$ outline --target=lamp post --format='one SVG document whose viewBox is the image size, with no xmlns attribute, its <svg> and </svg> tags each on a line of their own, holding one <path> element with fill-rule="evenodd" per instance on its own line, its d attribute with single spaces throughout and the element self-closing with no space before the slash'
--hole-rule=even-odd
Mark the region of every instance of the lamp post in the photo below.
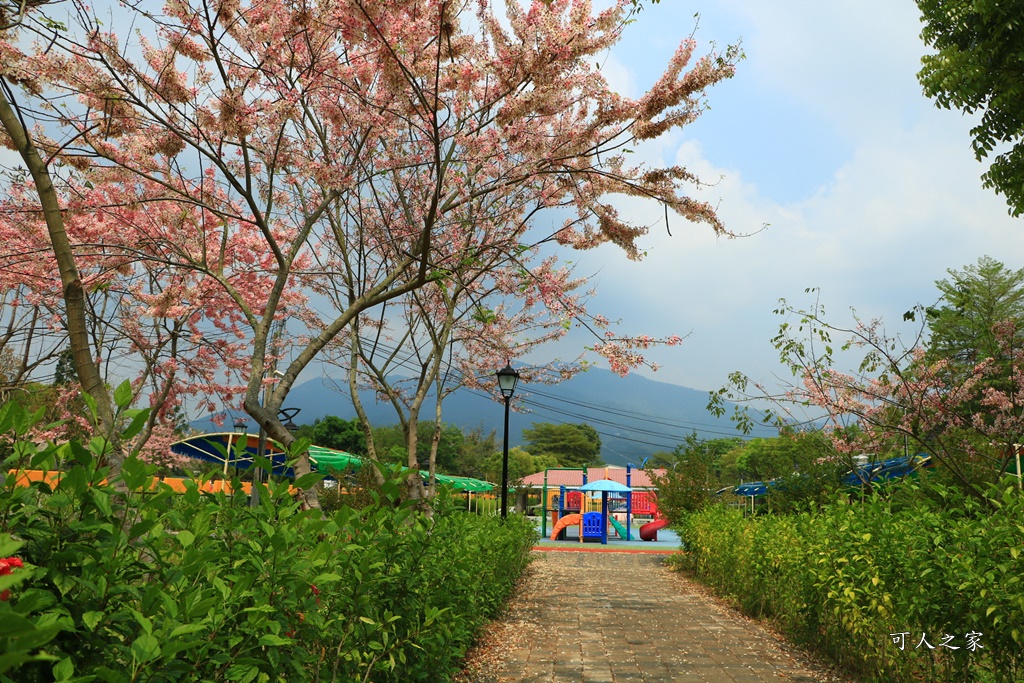
<svg viewBox="0 0 1024 683">
<path fill-rule="evenodd" d="M 509 422 L 510 400 L 515 390 L 520 375 L 508 362 L 505 367 L 496 372 L 498 384 L 504 400 L 505 409 L 504 414 L 504 430 L 501 489 L 501 517 L 504 521 L 507 516 L 508 468 L 508 442 Z"/>
<path fill-rule="evenodd" d="M 278 411 L 278 418 L 285 421 L 282 426 L 287 430 L 293 434 L 299 428 L 292 420 L 302 410 L 298 408 L 284 408 Z M 253 469 L 252 485 L 250 497 L 250 507 L 256 507 L 259 503 L 259 493 L 256 484 L 263 481 L 263 471 L 259 469 L 254 458 Z M 261 427 L 257 451 L 257 458 L 266 458 L 266 444 L 267 438 L 266 431 Z M 273 463 L 271 463 L 271 473 L 273 470 Z"/>
<path fill-rule="evenodd" d="M 247 434 L 248 421 L 244 418 L 239 417 L 234 419 L 233 424 L 233 430 L 232 434 L 237 436 L 239 440 Z M 229 464 L 233 458 L 234 450 L 232 441 L 233 437 L 229 434 L 227 448 L 227 455 L 225 460 L 223 473 L 226 481 L 228 476 Z"/>
</svg>

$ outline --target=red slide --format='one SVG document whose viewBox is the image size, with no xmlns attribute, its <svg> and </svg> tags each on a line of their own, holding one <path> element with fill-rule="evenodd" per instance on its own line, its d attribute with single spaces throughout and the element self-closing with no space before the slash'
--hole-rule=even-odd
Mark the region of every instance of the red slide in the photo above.
<svg viewBox="0 0 1024 683">
<path fill-rule="evenodd" d="M 645 541 L 657 541 L 657 531 L 669 525 L 667 519 L 660 519 L 648 523 L 641 526 L 639 530 L 640 538 Z"/>
</svg>

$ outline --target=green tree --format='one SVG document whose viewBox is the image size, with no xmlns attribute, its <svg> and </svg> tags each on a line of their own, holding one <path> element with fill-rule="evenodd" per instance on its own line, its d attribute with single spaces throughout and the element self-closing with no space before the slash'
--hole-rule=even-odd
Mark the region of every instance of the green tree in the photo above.
<svg viewBox="0 0 1024 683">
<path fill-rule="evenodd" d="M 671 451 L 656 451 L 649 456 L 646 462 L 646 467 L 652 469 L 668 468 L 673 466 L 675 462 L 675 453 Z"/>
<path fill-rule="evenodd" d="M 969 114 L 982 112 L 981 120 L 971 131 L 974 154 L 979 161 L 998 148 L 1009 149 L 998 154 L 982 178 L 985 186 L 1005 195 L 1011 215 L 1018 216 L 1024 212 L 1024 89 L 1024 6 L 1022 0 L 917 0 L 924 25 L 921 36 L 925 43 L 937 52 L 924 56 L 918 77 L 926 95 L 935 100 L 937 106 L 956 109 Z"/>
<path fill-rule="evenodd" d="M 378 452 L 378 456 L 381 461 L 406 466 L 408 459 L 408 449 L 406 437 L 401 426 L 397 424 L 374 428 L 373 436 Z M 457 460 L 465 438 L 462 432 L 457 426 L 442 423 L 441 436 L 437 453 L 437 462 L 451 463 Z M 424 472 L 428 469 L 430 456 L 431 443 L 434 431 L 434 421 L 420 421 L 417 425 L 417 460 Z"/>
<path fill-rule="evenodd" d="M 550 455 L 555 457 L 559 466 L 568 467 L 592 466 L 601 464 L 601 440 L 595 429 L 588 424 L 567 424 L 533 423 L 532 428 L 523 431 L 523 437 L 526 443 L 526 449 L 531 453 L 538 455 Z"/>
<path fill-rule="evenodd" d="M 984 489 L 1004 473 L 1013 457 L 1014 445 L 1024 443 L 1024 377 L 1018 371 L 1009 376 L 999 364 L 983 361 L 958 377 L 944 360 L 929 363 L 925 346 L 926 314 L 920 306 L 904 317 L 920 325 L 913 335 L 887 333 L 881 321 L 863 322 L 854 315 L 854 324 L 843 327 L 828 322 L 819 301 L 808 309 L 794 308 L 783 300 L 776 312 L 796 320 L 783 322 L 773 343 L 798 380 L 774 393 L 737 372 L 730 376 L 730 385 L 712 394 L 709 408 L 718 415 L 725 414 L 725 400 L 738 404 L 736 420 L 741 426 L 752 423 L 747 402 L 772 402 L 771 418 L 780 426 L 798 421 L 793 409 L 823 411 L 823 432 L 833 444 L 834 454 L 825 456 L 849 471 L 852 453 L 866 452 L 878 459 L 919 452 L 931 455 L 938 471 L 956 486 L 987 506 Z M 1011 369 L 1024 367 L 1024 349 L 1010 324 L 994 325 L 997 347 Z M 845 372 L 837 368 L 836 350 L 855 353 L 861 357 L 855 371 Z"/>
<path fill-rule="evenodd" d="M 547 455 L 534 456 L 526 450 L 520 447 L 513 447 L 509 449 L 508 469 L 508 479 L 511 487 L 515 487 L 525 477 L 548 468 L 558 466 L 558 462 L 553 456 Z M 501 451 L 495 451 L 486 461 L 484 467 L 484 473 L 486 480 L 499 483 L 501 479 L 502 461 L 503 455 Z"/>
<path fill-rule="evenodd" d="M 365 434 L 357 419 L 347 420 L 331 415 L 316 419 L 312 425 L 302 425 L 296 433 L 296 438 L 308 438 L 315 445 L 344 451 L 355 454 L 364 454 L 366 450 Z"/>
<path fill-rule="evenodd" d="M 58 356 L 54 372 L 54 384 L 59 385 L 67 385 L 78 382 L 78 377 L 74 367 L 73 355 L 70 349 L 64 349 Z"/>
<path fill-rule="evenodd" d="M 927 310 L 930 335 L 928 354 L 930 361 L 946 359 L 962 372 L 989 358 L 999 359 L 1006 347 L 997 340 L 995 326 L 1000 323 L 1011 322 L 1018 328 L 1017 335 L 1024 336 L 1024 270 L 1010 270 L 1002 263 L 984 255 L 973 265 L 969 265 L 960 270 L 948 269 L 949 279 L 937 280 L 936 285 L 942 296 L 940 305 Z"/>
<path fill-rule="evenodd" d="M 776 437 L 774 438 L 755 438 L 746 443 L 736 460 L 736 468 L 743 480 L 771 480 L 799 470 L 802 463 L 800 444 L 793 438 Z"/>
<path fill-rule="evenodd" d="M 651 478 L 658 490 L 658 506 L 669 520 L 674 524 L 679 524 L 688 513 L 700 510 L 712 501 L 714 494 L 720 487 L 718 472 L 718 461 L 721 451 L 699 438 L 696 433 L 692 433 L 672 451 L 672 466 L 666 469 L 663 474 L 652 473 Z"/>
<path fill-rule="evenodd" d="M 486 431 L 481 424 L 467 432 L 463 433 L 463 438 L 456 452 L 449 454 L 449 450 L 439 451 L 437 462 L 438 470 L 444 473 L 479 478 L 486 478 L 485 473 L 486 462 L 493 454 L 497 448 L 496 431 Z"/>
<path fill-rule="evenodd" d="M 949 268 L 949 279 L 937 281 L 936 285 L 942 295 L 941 304 L 926 311 L 930 335 L 926 357 L 928 364 L 944 362 L 946 391 L 960 390 L 973 384 L 979 388 L 971 398 L 964 400 L 961 409 L 975 426 L 985 425 L 980 434 L 969 428 L 961 430 L 960 439 L 969 445 L 968 451 L 973 457 L 964 458 L 962 465 L 965 477 L 972 481 L 987 481 L 1005 468 L 1012 450 L 1008 444 L 1020 443 L 1019 428 L 1011 428 L 1012 422 L 1006 419 L 1007 413 L 1019 414 L 1020 382 L 1018 368 L 1024 341 L 1024 270 L 1011 270 L 1002 263 L 986 256 L 959 271 Z M 1002 406 L 994 400 L 997 395 L 1008 397 L 1011 403 Z M 977 371 L 983 364 L 985 369 L 983 378 Z"/>
<path fill-rule="evenodd" d="M 646 465 L 647 469 L 664 468 L 670 468 L 675 465 L 681 453 L 686 454 L 690 449 L 698 448 L 709 452 L 717 464 L 725 454 L 743 446 L 744 440 L 740 437 L 729 437 L 703 440 L 698 438 L 695 431 L 681 444 L 672 451 L 657 451 L 649 457 Z"/>
</svg>

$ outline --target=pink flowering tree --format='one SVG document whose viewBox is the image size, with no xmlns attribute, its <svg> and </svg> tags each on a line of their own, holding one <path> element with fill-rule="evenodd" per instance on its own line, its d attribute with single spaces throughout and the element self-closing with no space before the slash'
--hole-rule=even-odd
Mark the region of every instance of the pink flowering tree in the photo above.
<svg viewBox="0 0 1024 683">
<path fill-rule="evenodd" d="M 928 453 L 960 488 L 984 501 L 983 486 L 1004 474 L 1013 461 L 1016 448 L 1024 436 L 1024 356 L 1015 322 L 1000 322 L 992 327 L 998 351 L 966 368 L 952 366 L 950 360 L 928 354 L 925 309 L 918 307 L 904 316 L 914 327 L 908 337 L 888 333 L 879 320 L 863 321 L 854 316 L 854 324 L 846 328 L 826 321 L 824 308 L 817 302 L 808 310 L 794 308 L 783 300 L 776 312 L 787 317 L 773 342 L 783 363 L 789 367 L 797 381 L 776 391 L 737 372 L 730 377 L 730 384 L 712 395 L 710 408 L 722 415 L 725 401 L 740 401 L 735 417 L 742 426 L 751 424 L 750 403 L 771 405 L 764 418 L 779 425 L 798 425 L 821 415 L 837 457 L 852 466 L 852 456 L 866 451 L 879 459 L 919 451 Z M 838 363 L 857 365 L 854 372 L 837 370 Z"/>
<path fill-rule="evenodd" d="M 183 220 L 181 207 L 168 214 L 171 204 L 132 208 L 120 185 L 105 183 L 101 175 L 87 169 L 70 174 L 52 175 L 60 217 L 84 294 L 85 322 L 91 356 L 106 386 L 119 380 L 117 374 L 132 372 L 134 396 L 149 403 L 149 420 L 133 443 L 148 459 L 167 464 L 178 464 L 168 447 L 185 401 L 209 402 L 212 397 L 227 397 L 239 393 L 238 378 L 241 335 L 216 324 L 224 322 L 224 302 L 217 300 L 222 291 L 197 271 L 167 267 L 167 257 L 154 248 L 153 233 Z M 49 339 L 60 339 L 67 324 L 67 313 L 55 258 L 45 223 L 39 218 L 32 183 L 13 183 L 0 205 L 0 253 L 11 266 L 0 277 L 7 291 L 21 294 L 10 302 L 10 313 L 31 305 L 33 321 L 40 318 Z M 41 438 L 66 437 L 68 428 L 90 429 L 81 403 L 69 412 L 64 427 L 36 435 Z M 22 328 L 21 352 L 37 366 L 54 355 L 31 347 L 33 327 Z M 65 384 L 57 388 L 54 405 L 72 407 L 78 388 Z"/>
<path fill-rule="evenodd" d="M 128 8 L 135 36 L 117 36 L 81 2 L 72 3 L 75 21 L 55 34 L 53 20 L 31 14 L 0 45 L 0 77 L 38 107 L 21 109 L 33 142 L 61 163 L 91 170 L 135 197 L 125 208 L 168 206 L 183 217 L 137 247 L 141 258 L 158 252 L 167 268 L 195 271 L 221 288 L 215 320 L 237 321 L 246 341 L 244 409 L 274 438 L 288 446 L 293 441 L 277 414 L 299 373 L 364 313 L 447 277 L 442 264 L 457 244 L 484 261 L 521 243 L 529 246 L 537 217 L 549 212 L 560 224 L 547 241 L 584 250 L 610 242 L 638 260 L 637 240 L 648 229 L 621 216 L 613 199 L 619 195 L 657 202 L 678 215 L 726 235 L 711 206 L 685 194 L 699 180 L 684 168 L 627 164 L 626 149 L 689 123 L 703 110 L 705 89 L 733 74 L 736 50 L 694 59 L 695 41 L 684 40 L 651 90 L 636 100 L 614 93 L 594 62 L 619 39 L 634 6 L 623 0 L 596 14 L 585 0 L 509 3 L 502 18 L 483 0 L 466 4 L 435 0 L 334 3 L 314 8 L 281 0 L 260 3 L 172 1 L 160 13 Z M 619 343 L 598 346 L 621 372 L 637 358 Z M 302 327 L 271 349 L 271 331 L 287 318 Z M 326 310 L 307 300 L 331 290 L 342 304 Z M 275 361 L 284 374 L 278 381 L 265 375 Z M 296 471 L 309 471 L 308 459 L 301 456 Z M 470 206 L 486 206 L 467 221 Z M 41 42 L 25 51 L 34 31 Z"/>
<path fill-rule="evenodd" d="M 61 357 L 61 339 L 49 329 L 49 316 L 45 308 L 34 302 L 31 289 L 22 284 L 8 281 L 0 288 L 0 362 L 0 403 L 4 403 L 29 383 L 36 372 L 43 365 L 58 363 Z M 4 273 L 19 270 L 19 261 L 28 262 L 39 257 L 35 254 L 24 254 L 19 258 L 4 259 L 8 266 Z"/>
<path fill-rule="evenodd" d="M 501 255 L 500 262 L 480 262 L 465 257 L 466 251 L 458 250 L 459 258 L 446 265 L 447 276 L 396 301 L 390 317 L 383 306 L 377 319 L 360 316 L 349 335 L 337 339 L 338 353 L 329 356 L 348 371 L 348 390 L 365 431 L 369 456 L 376 457 L 373 433 L 358 391 L 368 387 L 393 406 L 407 440 L 408 466 L 414 471 L 420 466 L 417 460 L 418 423 L 428 398 L 432 398 L 434 431 L 429 451 L 429 481 L 434 480 L 437 447 L 441 439 L 443 401 L 459 388 L 470 388 L 497 396 L 494 372 L 511 359 L 523 357 L 540 346 L 564 338 L 573 327 L 586 326 L 600 341 L 600 346 L 608 349 L 607 338 L 597 332 L 609 328 L 608 320 L 588 313 L 585 303 L 586 293 L 580 291 L 589 279 L 576 276 L 554 258 L 535 259 L 535 247 Z M 524 384 L 551 384 L 568 379 L 585 368 L 588 361 L 582 356 L 519 368 Z M 678 337 L 663 339 L 612 337 L 620 346 L 675 345 L 682 341 Z M 630 368 L 643 362 L 642 356 L 631 359 Z M 621 367 L 627 367 L 621 359 L 612 358 Z M 410 483 L 417 484 L 420 477 L 413 475 Z"/>
</svg>

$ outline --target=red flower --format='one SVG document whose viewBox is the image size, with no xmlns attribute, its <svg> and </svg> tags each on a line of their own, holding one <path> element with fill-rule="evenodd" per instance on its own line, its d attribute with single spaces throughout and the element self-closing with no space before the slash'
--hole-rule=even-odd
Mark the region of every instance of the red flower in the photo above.
<svg viewBox="0 0 1024 683">
<path fill-rule="evenodd" d="M 24 565 L 20 558 L 12 557 L 8 558 L 0 558 L 0 576 L 11 574 L 13 568 L 22 568 Z"/>
<path fill-rule="evenodd" d="M 310 587 L 315 599 L 318 606 L 321 604 L 320 597 L 319 599 L 320 591 L 315 584 L 311 584 Z"/>
<path fill-rule="evenodd" d="M 24 564 L 20 558 L 12 557 L 8 558 L 0 558 L 0 576 L 8 575 L 12 573 L 13 569 L 19 568 L 23 568 Z M 0 592 L 0 601 L 7 601 L 10 596 L 10 589 L 5 589 Z"/>
</svg>

